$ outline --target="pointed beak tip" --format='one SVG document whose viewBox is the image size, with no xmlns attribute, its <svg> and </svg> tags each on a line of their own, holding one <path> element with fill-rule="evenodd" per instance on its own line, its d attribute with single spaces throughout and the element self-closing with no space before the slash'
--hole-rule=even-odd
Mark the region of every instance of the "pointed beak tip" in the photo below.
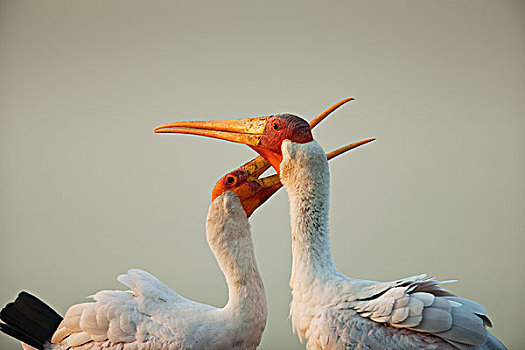
<svg viewBox="0 0 525 350">
<path fill-rule="evenodd" d="M 154 128 L 153 131 L 154 133 L 158 133 L 162 128 L 162 126 L 158 126 Z"/>
<path fill-rule="evenodd" d="M 362 145 L 364 145 L 370 143 L 377 140 L 375 139 L 377 138 L 370 138 L 362 141 Z"/>
</svg>

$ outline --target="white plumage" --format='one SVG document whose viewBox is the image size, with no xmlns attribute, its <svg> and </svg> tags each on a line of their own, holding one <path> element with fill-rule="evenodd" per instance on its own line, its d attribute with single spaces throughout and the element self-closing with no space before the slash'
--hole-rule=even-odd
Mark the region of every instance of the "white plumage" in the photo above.
<svg viewBox="0 0 525 350">
<path fill-rule="evenodd" d="M 293 262 L 290 284 L 293 293 L 290 311 L 294 330 L 301 339 L 307 338 L 307 349 L 505 349 L 504 345 L 486 331 L 486 326 L 491 326 L 484 307 L 476 302 L 458 297 L 442 288 L 439 282 L 421 275 L 390 282 L 379 282 L 354 279 L 345 276 L 336 269 L 331 253 L 328 225 L 329 195 L 329 176 L 328 165 L 322 149 L 315 141 L 302 144 L 284 140 L 282 144 L 281 180 L 289 195 L 290 205 Z"/>
<path fill-rule="evenodd" d="M 232 192 L 227 192 L 215 199 L 209 209 L 206 228 L 207 240 L 227 280 L 229 291 L 229 298 L 225 307 L 221 309 L 189 300 L 179 295 L 149 273 L 136 269 L 129 270 L 127 274 L 118 276 L 118 280 L 132 290 L 128 291 L 101 291 L 92 296 L 95 301 L 71 306 L 51 339 L 52 344 L 46 344 L 45 348 L 60 349 L 123 349 L 127 350 L 168 349 L 255 349 L 259 343 L 266 323 L 267 313 L 264 287 L 256 264 L 248 220 L 238 196 Z"/>
</svg>

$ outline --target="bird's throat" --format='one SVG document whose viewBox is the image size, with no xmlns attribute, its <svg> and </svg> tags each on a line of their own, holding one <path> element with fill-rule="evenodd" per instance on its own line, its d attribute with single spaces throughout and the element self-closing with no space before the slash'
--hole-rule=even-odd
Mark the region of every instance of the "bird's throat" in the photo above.
<svg viewBox="0 0 525 350">
<path fill-rule="evenodd" d="M 327 277 L 337 273 L 332 257 L 329 233 L 329 176 L 328 167 L 325 157 L 322 162 L 317 162 L 315 167 L 310 164 L 292 160 L 283 169 L 281 180 L 286 188 L 289 196 L 290 206 L 292 244 L 292 253 L 293 257 L 291 282 L 292 288 L 298 288 L 298 281 L 311 282 L 315 279 Z"/>
</svg>

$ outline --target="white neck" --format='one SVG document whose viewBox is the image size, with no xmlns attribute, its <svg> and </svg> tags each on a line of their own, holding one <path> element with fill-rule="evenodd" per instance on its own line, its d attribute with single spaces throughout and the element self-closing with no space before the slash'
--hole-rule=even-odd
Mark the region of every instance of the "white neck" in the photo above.
<svg viewBox="0 0 525 350">
<path fill-rule="evenodd" d="M 237 250 L 235 256 L 231 259 L 218 259 L 218 263 L 225 276 L 228 285 L 229 297 L 227 304 L 224 308 L 236 314 L 249 313 L 254 312 L 261 315 L 266 315 L 266 303 L 265 292 L 262 280 L 257 267 L 253 250 L 253 244 L 251 240 L 245 241 L 240 240 L 236 242 Z"/>
<path fill-rule="evenodd" d="M 288 193 L 290 204 L 290 209 L 292 236 L 292 252 L 293 256 L 292 273 L 290 284 L 293 289 L 311 288 L 312 285 L 320 285 L 313 280 L 326 281 L 339 274 L 333 261 L 329 236 L 329 172 L 326 157 L 322 148 L 314 141 L 304 144 L 297 144 L 286 140 L 282 145 L 283 159 L 281 166 L 281 180 Z"/>
<path fill-rule="evenodd" d="M 266 298 L 263 283 L 255 260 L 253 242 L 251 236 L 249 223 L 238 196 L 229 191 L 215 199 L 210 208 L 208 214 L 206 231 L 208 242 L 227 281 L 229 292 L 229 298 L 227 304 L 222 310 L 226 314 L 244 324 L 246 328 L 262 326 L 261 334 L 266 321 Z"/>
</svg>

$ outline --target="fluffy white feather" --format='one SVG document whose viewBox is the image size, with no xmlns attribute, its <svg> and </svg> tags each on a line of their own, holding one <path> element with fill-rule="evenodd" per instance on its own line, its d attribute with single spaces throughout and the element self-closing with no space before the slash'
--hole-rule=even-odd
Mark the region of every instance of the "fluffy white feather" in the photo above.
<svg viewBox="0 0 525 350">
<path fill-rule="evenodd" d="M 285 140 L 282 144 L 281 180 L 289 195 L 290 205 L 293 262 L 290 284 L 292 291 L 290 310 L 294 331 L 302 338 L 306 336 L 308 349 L 452 349 L 506 349 L 503 345 L 488 333 L 485 327 L 490 325 L 485 309 L 478 303 L 455 296 L 441 287 L 439 282 L 422 275 L 389 282 L 378 282 L 353 279 L 345 276 L 336 269 L 331 252 L 328 225 L 329 195 L 329 174 L 327 160 L 321 147 L 314 141 L 302 145 Z"/>
<path fill-rule="evenodd" d="M 94 302 L 74 305 L 70 307 L 54 335 L 50 347 L 57 349 L 135 349 L 139 350 L 154 349 L 255 349 L 259 343 L 266 323 L 266 302 L 263 284 L 255 260 L 249 224 L 239 199 L 233 192 L 227 192 L 212 202 L 207 219 L 207 239 L 227 280 L 229 288 L 229 299 L 227 305 L 221 309 L 189 300 L 179 295 L 149 273 L 136 269 L 129 270 L 127 274 L 120 275 L 117 279 L 132 291 L 101 291 L 92 296 Z"/>
</svg>

